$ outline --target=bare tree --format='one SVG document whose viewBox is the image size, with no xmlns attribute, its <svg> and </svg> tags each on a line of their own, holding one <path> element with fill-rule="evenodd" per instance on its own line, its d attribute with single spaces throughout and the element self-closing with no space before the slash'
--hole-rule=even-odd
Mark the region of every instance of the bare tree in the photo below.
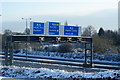
<svg viewBox="0 0 120 80">
<path fill-rule="evenodd" d="M 23 33 L 29 35 L 30 33 L 30 29 L 28 28 L 27 27 Z"/>
<path fill-rule="evenodd" d="M 68 22 L 66 21 L 64 25 L 67 26 L 68 26 Z"/>
<path fill-rule="evenodd" d="M 5 31 L 4 29 L 4 34 L 7 35 L 12 35 L 12 31 L 8 29 L 6 29 Z"/>
<path fill-rule="evenodd" d="M 83 29 L 83 33 L 82 36 L 91 36 L 95 34 L 96 33 L 97 33 L 93 26 L 91 25 L 87 26 L 87 27 Z"/>
</svg>

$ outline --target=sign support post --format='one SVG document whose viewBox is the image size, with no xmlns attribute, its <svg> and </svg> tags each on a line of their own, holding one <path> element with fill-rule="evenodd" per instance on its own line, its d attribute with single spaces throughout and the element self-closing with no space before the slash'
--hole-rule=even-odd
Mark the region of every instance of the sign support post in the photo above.
<svg viewBox="0 0 120 80">
<path fill-rule="evenodd" d="M 6 39 L 5 48 L 5 65 L 8 66 L 8 42 L 7 37 L 6 35 Z"/>
<path fill-rule="evenodd" d="M 12 65 L 13 63 L 13 44 L 14 43 L 10 42 L 10 55 L 9 64 Z"/>
</svg>

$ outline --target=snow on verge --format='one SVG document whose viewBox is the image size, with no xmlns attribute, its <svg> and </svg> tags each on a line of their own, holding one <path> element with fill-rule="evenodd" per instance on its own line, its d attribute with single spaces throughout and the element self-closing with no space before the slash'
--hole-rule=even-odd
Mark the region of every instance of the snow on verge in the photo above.
<svg viewBox="0 0 120 80">
<path fill-rule="evenodd" d="M 8 66 L 0 66 L 0 71 L 2 74 L 1 76 L 5 77 L 20 78 L 72 78 L 70 77 L 75 78 L 104 78 L 108 77 L 115 78 L 119 76 L 120 76 L 120 70 L 110 70 L 102 72 L 90 73 L 86 73 L 81 71 L 80 73 L 80 71 L 74 72 L 68 72 L 64 70 L 55 69 L 41 68 L 32 68 L 24 67 Z"/>
</svg>

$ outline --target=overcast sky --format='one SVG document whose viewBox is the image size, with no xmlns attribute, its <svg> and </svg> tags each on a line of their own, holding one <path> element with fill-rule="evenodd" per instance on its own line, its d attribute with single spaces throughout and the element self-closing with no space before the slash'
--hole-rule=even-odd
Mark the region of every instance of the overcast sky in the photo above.
<svg viewBox="0 0 120 80">
<path fill-rule="evenodd" d="M 62 23 L 60 24 L 64 24 L 66 20 L 70 25 L 77 25 L 75 24 L 82 26 L 83 28 L 89 26 L 87 25 L 92 25 L 97 30 L 101 27 L 103 27 L 105 29 L 117 30 L 118 28 L 118 1 L 120 0 L 25 0 L 19 0 L 21 1 L 15 0 L 2 0 L 0 4 L 0 14 L 2 14 L 2 17 L 1 16 L 0 19 L 2 18 L 2 21 L 0 21 L 0 23 L 2 23 L 2 28 L 4 32 L 4 29 L 9 29 L 13 31 L 23 32 L 25 28 L 25 20 L 20 19 L 23 18 L 32 18 L 32 21 L 43 21 L 41 22 L 50 21 L 58 21 Z"/>
</svg>

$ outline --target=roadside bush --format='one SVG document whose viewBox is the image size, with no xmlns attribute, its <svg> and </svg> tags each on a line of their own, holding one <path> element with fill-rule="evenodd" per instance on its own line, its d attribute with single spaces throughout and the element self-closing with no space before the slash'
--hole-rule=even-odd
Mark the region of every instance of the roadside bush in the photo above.
<svg viewBox="0 0 120 80">
<path fill-rule="evenodd" d="M 110 40 L 98 37 L 99 36 L 93 36 L 93 48 L 95 49 L 93 49 L 95 53 L 101 53 L 102 54 L 108 52 L 112 52 L 110 51 L 114 52 L 113 51 L 112 49 L 115 47 L 111 44 L 114 43 Z"/>
<path fill-rule="evenodd" d="M 73 52 L 73 45 L 69 43 L 65 43 L 61 44 L 58 48 L 58 52 L 62 53 Z"/>
<path fill-rule="evenodd" d="M 83 52 L 83 49 L 79 48 L 78 48 L 74 49 L 75 54 L 76 53 L 81 52 Z"/>
<path fill-rule="evenodd" d="M 19 50 L 14 50 L 14 53 L 19 53 L 21 51 Z"/>
</svg>

